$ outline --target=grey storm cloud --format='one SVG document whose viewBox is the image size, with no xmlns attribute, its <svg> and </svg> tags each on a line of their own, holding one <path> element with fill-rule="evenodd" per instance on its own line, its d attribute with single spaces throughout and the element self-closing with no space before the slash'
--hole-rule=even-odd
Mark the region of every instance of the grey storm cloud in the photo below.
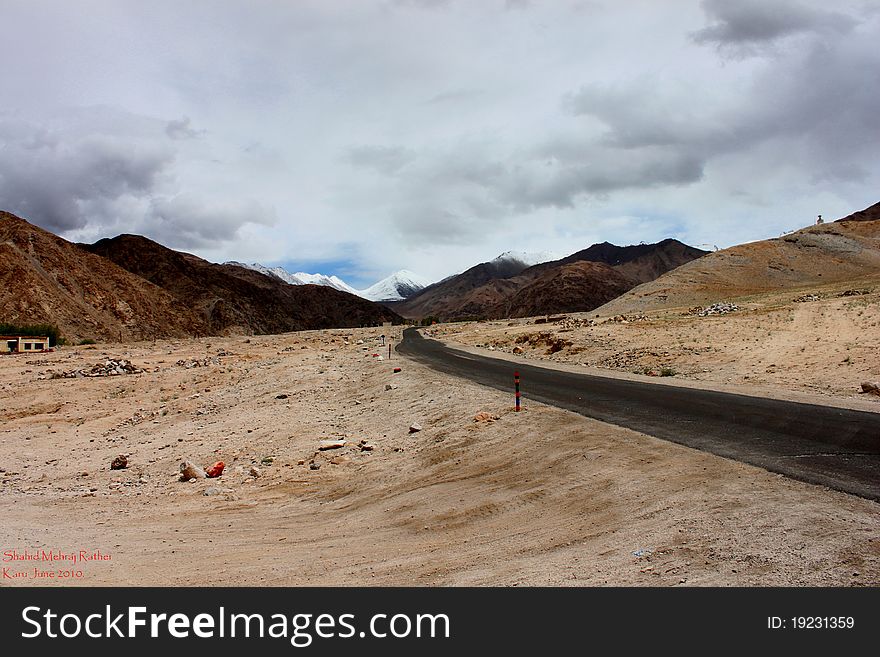
<svg viewBox="0 0 880 657">
<path fill-rule="evenodd" d="M 696 155 L 653 148 L 623 151 L 606 151 L 596 147 L 584 150 L 583 161 L 564 163 L 554 161 L 517 167 L 510 173 L 501 199 L 521 211 L 543 207 L 574 208 L 580 196 L 601 197 L 615 191 L 635 188 L 646 189 L 662 186 L 691 184 L 702 179 L 704 161 Z"/>
<path fill-rule="evenodd" d="M 696 43 L 714 43 L 720 46 L 749 47 L 769 43 L 780 38 L 800 33 L 815 32 L 842 34 L 852 29 L 857 24 L 853 18 L 842 13 L 814 8 L 804 4 L 782 0 L 738 0 L 734 2 L 727 0 L 703 0 L 702 5 L 707 16 L 715 22 L 691 34 Z"/>
<path fill-rule="evenodd" d="M 414 268 L 434 277 L 506 249 L 565 249 L 573 239 L 632 240 L 632 225 L 649 227 L 655 234 L 712 243 L 766 237 L 788 227 L 792 216 L 849 212 L 877 201 L 880 86 L 880 15 L 873 0 L 684 0 L 662 3 L 645 0 L 486 0 L 382 0 L 375 3 L 302 1 L 248 5 L 227 0 L 182 3 L 97 0 L 80 5 L 36 0 L 4 6 L 5 47 L 21 56 L 0 60 L 0 206 L 70 238 L 83 240 L 134 231 L 209 258 L 281 262 L 358 259 L 356 269 Z M 39 31 L 44 43 L 34 52 L 30 36 Z M 358 248 L 343 250 L 340 236 Z"/>
<path fill-rule="evenodd" d="M 205 135 L 206 131 L 193 129 L 191 125 L 191 119 L 185 116 L 178 120 L 171 120 L 166 124 L 165 133 L 172 139 L 178 140 L 183 139 L 194 139 Z"/>
<path fill-rule="evenodd" d="M 590 85 L 567 97 L 563 105 L 575 115 L 593 117 L 606 127 L 600 141 L 607 146 L 626 150 L 648 147 L 661 147 L 673 152 L 707 160 L 730 152 L 744 152 L 766 142 L 796 142 L 817 156 L 814 165 L 845 175 L 864 175 L 859 168 L 841 163 L 871 149 L 880 137 L 880 119 L 877 112 L 877 89 L 880 84 L 880 53 L 868 36 L 828 45 L 821 39 L 807 45 L 790 58 L 758 72 L 744 94 L 720 104 L 701 98 L 701 90 L 694 90 L 690 98 L 684 89 L 675 90 L 667 81 L 640 79 L 612 86 Z"/>
<path fill-rule="evenodd" d="M 142 197 L 150 195 L 175 157 L 173 151 L 157 142 L 139 142 L 129 136 L 96 133 L 74 134 L 24 122 L 0 119 L 0 148 L 4 156 L 0 159 L 0 206 L 26 217 L 55 232 L 62 232 L 83 227 L 95 220 L 87 211 L 125 196 Z"/>
<path fill-rule="evenodd" d="M 575 208 L 583 197 L 603 198 L 615 191 L 691 184 L 702 179 L 705 162 L 699 156 L 685 152 L 654 147 L 635 149 L 612 149 L 587 142 L 574 150 L 569 143 L 546 144 L 530 153 L 517 153 L 495 159 L 485 159 L 478 148 L 463 148 L 461 153 L 451 152 L 442 157 L 436 154 L 421 158 L 431 164 L 405 170 L 405 183 L 394 200 L 393 222 L 400 233 L 413 241 L 428 239 L 440 243 L 464 243 L 518 214 L 546 208 Z M 570 153 L 558 158 L 554 155 L 555 147 L 569 149 Z"/>
<path fill-rule="evenodd" d="M 188 120 L 164 122 L 97 107 L 93 112 L 77 111 L 65 120 L 48 119 L 43 123 L 0 115 L 0 206 L 53 232 L 61 234 L 83 230 L 89 235 L 139 232 L 173 247 L 206 247 L 233 240 L 239 228 L 247 223 L 268 225 L 274 221 L 274 210 L 257 202 L 234 200 L 227 202 L 180 194 L 175 166 L 179 153 L 170 142 L 159 138 L 164 125 L 166 134 L 171 126 L 177 135 L 191 130 Z"/>
<path fill-rule="evenodd" d="M 217 202 L 213 203 L 182 194 L 171 198 L 158 198 L 151 200 L 149 208 L 142 220 L 142 229 L 148 232 L 156 240 L 166 245 L 171 244 L 183 249 L 202 248 L 235 239 L 241 226 L 246 223 L 272 225 L 276 219 L 274 210 L 253 200 Z"/>
<path fill-rule="evenodd" d="M 785 155 L 807 159 L 797 163 L 812 172 L 814 180 L 863 181 L 873 156 L 869 151 L 880 137 L 876 90 L 880 87 L 880 55 L 870 34 L 850 34 L 848 40 L 828 39 L 828 30 L 852 31 L 856 19 L 790 3 L 744 3 L 732 11 L 727 3 L 708 2 L 703 5 L 712 24 L 701 32 L 701 41 L 749 41 L 802 32 L 806 38 L 799 48 L 757 65 L 750 79 L 735 91 L 717 88 L 702 89 L 685 80 L 662 75 L 641 75 L 603 83 L 589 83 L 561 97 L 561 114 L 580 124 L 516 144 L 460 140 L 454 147 L 420 151 L 416 159 L 403 148 L 373 146 L 354 157 L 399 181 L 391 190 L 394 224 L 401 233 L 414 241 L 427 238 L 450 243 L 463 243 L 510 217 L 547 209 L 576 209 L 586 199 L 607 199 L 618 191 L 684 187 L 704 181 L 713 162 L 728 155 L 746 155 L 770 144 L 785 162 Z M 401 153 L 407 153 L 407 168 L 401 168 Z"/>
</svg>

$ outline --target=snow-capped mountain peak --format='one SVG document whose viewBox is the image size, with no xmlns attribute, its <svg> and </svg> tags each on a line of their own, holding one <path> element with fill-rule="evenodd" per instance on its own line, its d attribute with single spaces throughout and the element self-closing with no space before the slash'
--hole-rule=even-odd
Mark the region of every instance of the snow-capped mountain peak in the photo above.
<svg viewBox="0 0 880 657">
<path fill-rule="evenodd" d="M 310 284 L 323 285 L 356 295 L 361 296 L 359 292 L 339 278 L 334 275 L 329 276 L 321 274 L 311 274 L 303 272 L 297 272 L 291 275 L 300 280 L 305 284 Z"/>
<path fill-rule="evenodd" d="M 288 284 L 297 285 L 302 285 L 307 282 L 296 275 L 292 274 L 281 267 L 276 267 L 270 268 L 256 263 L 244 266 L 255 270 L 261 273 L 279 278 Z"/>
<path fill-rule="evenodd" d="M 359 292 L 347 284 L 336 276 L 328 276 L 321 274 L 311 274 L 303 272 L 291 273 L 281 267 L 267 267 L 258 263 L 247 264 L 235 261 L 231 261 L 225 264 L 231 264 L 247 268 L 269 276 L 272 276 L 292 285 L 298 285 L 313 284 L 327 286 L 352 294 L 360 296 Z"/>
<path fill-rule="evenodd" d="M 408 270 L 399 270 L 366 289 L 359 292 L 362 297 L 374 301 L 396 301 L 406 299 L 429 285 L 431 281 Z"/>
<path fill-rule="evenodd" d="M 495 258 L 492 262 L 498 263 L 503 262 L 518 262 L 528 267 L 538 264 L 559 259 L 559 255 L 549 251 L 535 252 L 507 251 Z"/>
<path fill-rule="evenodd" d="M 357 290 L 335 275 L 313 274 L 302 272 L 291 273 L 281 267 L 267 267 L 258 263 L 247 264 L 235 261 L 230 261 L 225 264 L 247 268 L 279 279 L 289 284 L 294 285 L 316 284 L 331 287 L 373 301 L 395 301 L 408 298 L 428 285 L 432 282 L 408 270 L 401 270 L 393 274 L 364 290 Z"/>
</svg>

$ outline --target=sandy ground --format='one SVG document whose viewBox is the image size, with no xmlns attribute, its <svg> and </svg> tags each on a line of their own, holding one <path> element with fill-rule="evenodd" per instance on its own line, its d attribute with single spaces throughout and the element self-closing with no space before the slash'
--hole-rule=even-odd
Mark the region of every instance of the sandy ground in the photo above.
<svg viewBox="0 0 880 657">
<path fill-rule="evenodd" d="M 378 328 L 202 340 L 65 348 L 53 354 L 0 358 L 0 496 L 3 585 L 875 585 L 880 583 L 880 505 L 525 400 L 525 411 L 513 413 L 511 396 L 438 374 L 400 357 L 378 361 Z M 46 371 L 89 367 L 110 357 L 125 357 L 147 370 L 141 374 L 71 379 L 41 379 Z M 185 458 L 205 466 L 222 459 L 227 465 L 221 478 L 180 483 L 177 466 Z M 76 561 L 22 561 L 8 557 L 44 550 L 78 556 Z M 317 452 L 321 439 L 347 438 L 344 448 Z M 129 468 L 110 470 L 112 459 L 127 453 Z M 498 420 L 474 421 L 480 410 L 496 415 Z M 198 359 L 207 365 L 187 368 L 185 362 Z M 362 452 L 362 439 L 376 447 Z"/>
<path fill-rule="evenodd" d="M 871 285 L 839 284 L 802 291 L 770 294 L 718 301 L 732 302 L 740 309 L 729 314 L 702 317 L 683 307 L 650 313 L 604 317 L 589 313 L 570 314 L 565 321 L 535 325 L 535 319 L 438 325 L 428 333 L 448 343 L 483 348 L 525 359 L 538 359 L 598 373 L 621 373 L 638 377 L 659 376 L 678 385 L 697 381 L 701 386 L 817 402 L 827 401 L 859 409 L 880 411 L 880 397 L 861 394 L 860 382 L 880 380 L 880 362 L 875 337 L 880 326 L 880 280 Z M 561 340 L 561 350 L 548 354 L 553 340 Z M 794 301 L 812 296 L 817 300 Z"/>
</svg>

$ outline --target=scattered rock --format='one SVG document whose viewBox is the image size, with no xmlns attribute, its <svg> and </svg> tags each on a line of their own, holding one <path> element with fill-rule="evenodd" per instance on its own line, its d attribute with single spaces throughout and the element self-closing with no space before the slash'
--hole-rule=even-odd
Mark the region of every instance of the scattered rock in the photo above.
<svg viewBox="0 0 880 657">
<path fill-rule="evenodd" d="M 319 445 L 318 449 L 322 451 L 341 448 L 345 446 L 347 442 L 345 439 L 340 439 L 334 440 L 322 440 Z"/>
<path fill-rule="evenodd" d="M 372 451 L 376 448 L 373 444 L 364 442 L 360 446 L 361 451 L 366 451 L 364 452 Z"/>
<path fill-rule="evenodd" d="M 524 353 L 524 350 L 519 346 L 515 346 L 512 351 L 513 354 L 517 354 L 518 355 Z"/>
<path fill-rule="evenodd" d="M 261 459 L 261 464 L 265 466 L 271 465 L 274 461 L 274 457 L 272 456 L 266 456 Z"/>
<path fill-rule="evenodd" d="M 193 480 L 207 477 L 206 471 L 191 461 L 187 460 L 180 464 L 180 481 L 186 481 Z"/>
<path fill-rule="evenodd" d="M 208 478 L 215 478 L 221 476 L 223 471 L 225 467 L 225 463 L 222 461 L 218 461 L 212 465 L 206 470 L 206 474 Z"/>
<path fill-rule="evenodd" d="M 716 303 L 698 310 L 697 315 L 703 317 L 713 315 L 722 315 L 737 311 L 740 309 L 736 304 L 730 303 Z"/>
<path fill-rule="evenodd" d="M 483 411 L 476 413 L 473 419 L 477 422 L 489 422 L 494 421 L 500 419 L 500 416 Z"/>
<path fill-rule="evenodd" d="M 210 365 L 219 365 L 220 361 L 218 357 L 206 357 L 203 359 L 183 359 L 176 361 L 175 365 L 189 369 L 197 367 L 206 367 Z"/>
<path fill-rule="evenodd" d="M 399 367 L 395 367 L 394 369 L 393 367 L 393 373 L 399 373 L 403 370 Z"/>
<path fill-rule="evenodd" d="M 880 382 L 865 381 L 861 383 L 861 392 L 880 396 Z"/>
<path fill-rule="evenodd" d="M 545 344 L 548 347 L 546 353 L 548 355 L 558 352 L 567 347 L 572 346 L 572 342 L 556 336 L 548 332 L 543 331 L 538 333 L 528 334 L 522 334 L 515 339 L 515 343 L 519 345 L 527 343 L 533 347 L 538 347 Z"/>
<path fill-rule="evenodd" d="M 144 370 L 133 365 L 130 361 L 122 359 L 117 360 L 113 359 L 109 359 L 104 362 L 93 365 L 90 369 L 77 369 L 66 371 L 57 372 L 53 370 L 41 373 L 39 378 L 44 379 L 80 378 L 85 377 L 98 377 L 115 376 L 129 374 L 139 374 L 144 372 Z"/>
<path fill-rule="evenodd" d="M 594 326 L 595 324 L 594 320 L 586 319 L 564 317 L 560 323 L 562 329 L 569 330 L 586 326 Z M 647 316 L 642 315 L 634 318 L 634 319 L 641 320 L 647 319 Z"/>
<path fill-rule="evenodd" d="M 249 470 L 249 475 L 254 478 L 259 478 L 262 474 L 260 470 L 255 466 L 251 466 Z M 301 462 L 300 465 L 302 464 Z"/>
<path fill-rule="evenodd" d="M 222 494 L 224 491 L 220 488 L 215 486 L 211 486 L 204 491 L 203 495 L 208 496 L 212 496 Z"/>
<path fill-rule="evenodd" d="M 821 296 L 816 294 L 804 294 L 794 299 L 795 304 L 796 303 L 813 302 L 821 300 Z"/>
<path fill-rule="evenodd" d="M 418 432 L 422 430 L 422 426 L 418 423 L 414 423 L 410 425 L 409 429 L 409 433 L 414 433 Z"/>
<path fill-rule="evenodd" d="M 111 470 L 117 470 L 126 469 L 128 466 L 128 459 L 126 455 L 117 455 L 111 463 Z"/>
<path fill-rule="evenodd" d="M 287 399 L 289 395 L 285 394 L 279 394 L 274 398 L 279 399 Z"/>
<path fill-rule="evenodd" d="M 319 470 L 321 466 L 317 463 L 313 461 L 309 464 L 310 471 L 311 470 Z"/>
<path fill-rule="evenodd" d="M 610 317 L 606 320 L 606 322 L 627 324 L 633 322 L 640 321 L 644 321 L 648 319 L 644 314 L 632 315 L 622 314 Z"/>
</svg>

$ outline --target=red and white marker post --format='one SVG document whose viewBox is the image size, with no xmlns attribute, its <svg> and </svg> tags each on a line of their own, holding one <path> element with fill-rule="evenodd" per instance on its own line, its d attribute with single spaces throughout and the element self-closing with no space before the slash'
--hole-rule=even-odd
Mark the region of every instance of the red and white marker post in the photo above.
<svg viewBox="0 0 880 657">
<path fill-rule="evenodd" d="M 515 393 L 515 411 L 519 412 L 521 408 L 520 382 L 520 376 L 518 371 L 514 371 Z"/>
</svg>

